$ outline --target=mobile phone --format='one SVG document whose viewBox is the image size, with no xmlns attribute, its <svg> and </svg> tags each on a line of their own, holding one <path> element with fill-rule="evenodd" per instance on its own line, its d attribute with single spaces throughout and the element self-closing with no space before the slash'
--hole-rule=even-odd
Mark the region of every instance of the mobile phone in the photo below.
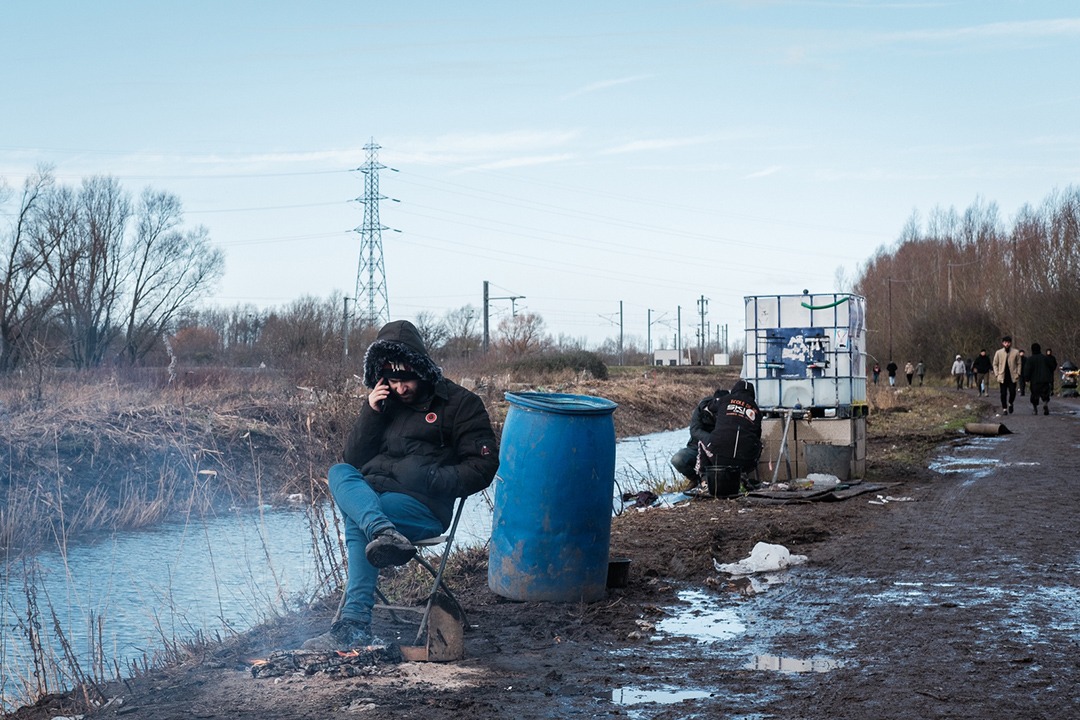
<svg viewBox="0 0 1080 720">
<path fill-rule="evenodd" d="M 385 410 L 386 402 L 386 397 L 376 403 L 377 409 L 381 412 Z M 387 382 L 385 378 L 381 378 L 376 386 L 383 385 L 389 387 L 389 383 Z"/>
</svg>

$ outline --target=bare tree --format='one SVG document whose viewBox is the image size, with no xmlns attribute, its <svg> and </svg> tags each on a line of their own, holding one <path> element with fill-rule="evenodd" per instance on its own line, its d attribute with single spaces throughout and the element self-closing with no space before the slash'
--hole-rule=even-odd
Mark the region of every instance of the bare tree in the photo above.
<svg viewBox="0 0 1080 720">
<path fill-rule="evenodd" d="M 179 198 L 169 193 L 154 191 L 148 188 L 143 193 L 137 210 L 134 236 L 128 251 L 129 265 L 126 299 L 127 313 L 123 355 L 129 363 L 133 364 L 151 350 L 179 313 L 212 287 L 224 272 L 224 257 L 220 250 L 211 247 L 207 229 L 201 226 L 185 232 L 182 228 L 182 207 Z"/>
<path fill-rule="evenodd" d="M 1080 352 L 1080 335 L 1071 310 L 1080 304 L 1080 188 L 1072 187 L 1050 193 L 1039 208 L 1023 205 L 1008 228 L 1000 219 L 996 204 L 978 199 L 964 211 L 934 209 L 928 216 L 926 233 L 921 232 L 916 214 L 905 226 L 895 247 L 881 249 L 865 265 L 855 288 L 867 298 L 867 325 L 870 333 L 869 352 L 879 358 L 895 340 L 895 357 L 899 360 L 919 357 L 944 373 L 956 352 L 969 356 L 984 348 L 995 348 L 1002 334 L 1009 333 L 1020 347 L 1034 341 L 1052 343 L 1060 358 Z"/>
<path fill-rule="evenodd" d="M 428 351 L 433 352 L 443 347 L 449 335 L 446 324 L 429 311 L 421 311 L 416 315 L 415 325 Z"/>
<path fill-rule="evenodd" d="M 544 322 L 541 316 L 535 313 L 522 313 L 508 317 L 504 317 L 499 323 L 497 330 L 497 346 L 509 357 L 521 357 L 541 351 L 550 344 L 550 340 L 544 333 Z"/>
<path fill-rule="evenodd" d="M 31 337 L 51 307 L 51 295 L 47 285 L 41 281 L 42 272 L 54 248 L 44 228 L 47 196 L 54 184 L 51 169 L 43 167 L 25 179 L 20 203 L 13 225 L 0 242 L 0 341 L 0 372 L 8 372 L 17 366 L 27 338 Z M 3 195 L 10 194 L 0 188 L 0 205 L 7 199 Z"/>
<path fill-rule="evenodd" d="M 71 228 L 57 226 L 50 231 L 59 233 L 55 238 L 58 249 L 47 265 L 48 274 L 57 294 L 61 320 L 65 326 L 71 359 L 78 368 L 99 366 L 112 342 L 119 336 L 121 329 L 116 320 L 120 307 L 126 266 L 124 248 L 124 232 L 131 213 L 131 201 L 115 179 L 101 176 L 85 180 L 75 200 L 76 218 Z M 66 201 L 61 192 L 53 212 L 57 217 L 66 214 Z"/>
<path fill-rule="evenodd" d="M 459 357 L 468 358 L 479 349 L 483 340 L 480 330 L 481 317 L 480 313 L 473 305 L 469 304 L 446 312 L 444 321 L 448 334 L 444 349 L 447 354 Z"/>
<path fill-rule="evenodd" d="M 261 331 L 260 344 L 265 346 L 276 362 L 292 366 L 315 360 L 335 360 L 341 357 L 342 346 L 338 308 L 341 304 L 341 295 L 324 300 L 311 296 L 305 296 L 291 303 L 283 309 L 269 314 Z"/>
</svg>

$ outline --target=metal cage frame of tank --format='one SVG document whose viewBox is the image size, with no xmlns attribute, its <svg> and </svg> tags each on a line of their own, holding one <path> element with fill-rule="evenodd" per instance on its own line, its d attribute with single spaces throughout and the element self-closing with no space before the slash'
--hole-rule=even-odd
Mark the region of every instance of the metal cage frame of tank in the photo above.
<svg viewBox="0 0 1080 720">
<path fill-rule="evenodd" d="M 848 293 L 805 293 L 801 295 L 762 295 L 745 297 L 745 348 L 742 377 L 754 383 L 759 406 L 765 411 L 803 410 L 813 417 L 858 417 L 866 414 L 866 310 L 864 297 Z"/>
</svg>

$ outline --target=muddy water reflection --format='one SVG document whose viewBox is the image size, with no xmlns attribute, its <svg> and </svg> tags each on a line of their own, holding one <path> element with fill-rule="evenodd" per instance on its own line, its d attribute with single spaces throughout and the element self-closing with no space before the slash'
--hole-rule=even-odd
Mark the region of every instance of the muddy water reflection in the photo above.
<svg viewBox="0 0 1080 720">
<path fill-rule="evenodd" d="M 669 688 L 647 688 L 628 687 L 611 690 L 611 701 L 620 705 L 634 705 L 646 703 L 671 704 L 690 700 L 694 700 L 712 697 L 716 693 L 700 690 L 692 690 Z"/>
<path fill-rule="evenodd" d="M 655 624 L 657 632 L 664 635 L 693 638 L 697 643 L 710 643 L 733 638 L 745 632 L 747 628 L 734 607 L 719 607 L 718 597 L 699 590 L 685 590 L 678 593 L 679 600 L 689 603 L 689 607 L 678 606 L 668 609 L 673 615 Z"/>
<path fill-rule="evenodd" d="M 842 663 L 836 660 L 822 658 L 800 659 L 770 655 L 758 655 L 743 669 L 752 670 L 759 670 L 776 671 L 790 673 L 822 673 L 831 671 L 842 667 Z"/>
</svg>

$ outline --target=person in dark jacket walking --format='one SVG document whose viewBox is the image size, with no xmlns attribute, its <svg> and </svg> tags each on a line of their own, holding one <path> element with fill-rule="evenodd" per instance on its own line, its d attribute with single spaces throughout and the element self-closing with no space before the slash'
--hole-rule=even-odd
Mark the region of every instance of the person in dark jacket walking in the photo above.
<svg viewBox="0 0 1080 720">
<path fill-rule="evenodd" d="M 1054 356 L 1051 348 L 1047 347 L 1044 352 L 1048 359 L 1048 364 L 1052 367 L 1049 388 L 1049 395 L 1055 395 L 1055 389 L 1056 371 L 1058 367 L 1058 363 L 1055 356 Z"/>
<path fill-rule="evenodd" d="M 895 387 L 896 383 L 896 375 L 898 367 L 895 361 L 890 360 L 886 366 L 886 370 L 890 387 Z"/>
<path fill-rule="evenodd" d="M 1057 368 L 1056 360 L 1052 355 L 1044 354 L 1039 343 L 1033 343 L 1031 347 L 1031 356 L 1027 362 L 1025 378 L 1030 386 L 1030 399 L 1033 409 L 1033 414 L 1038 414 L 1038 408 L 1041 400 L 1043 406 L 1043 415 L 1049 415 L 1049 401 L 1054 374 Z"/>
<path fill-rule="evenodd" d="M 332 466 L 327 474 L 331 493 L 344 518 L 349 575 L 339 618 L 326 633 L 305 641 L 303 648 L 311 650 L 344 650 L 371 644 L 371 612 L 380 568 L 407 563 L 415 553 L 413 541 L 442 534 L 451 522 L 455 498 L 468 496 L 490 486 L 498 467 L 497 439 L 482 400 L 473 393 L 443 377 L 441 369 L 429 357 L 416 327 L 407 321 L 393 321 L 382 328 L 364 358 L 364 384 L 371 389 L 345 445 L 344 462 Z"/>
<path fill-rule="evenodd" d="M 690 437 L 686 447 L 675 452 L 670 461 L 672 466 L 689 481 L 688 489 L 700 486 L 701 478 L 695 469 L 700 445 L 708 443 L 716 422 L 717 412 L 722 408 L 721 404 L 729 393 L 728 389 L 717 389 L 714 394 L 704 398 L 698 403 L 692 413 L 689 427 Z"/>
<path fill-rule="evenodd" d="M 1020 374 L 1018 380 L 1018 393 L 1021 397 L 1026 395 L 1026 370 L 1028 359 L 1023 348 L 1018 351 L 1020 363 Z"/>
<path fill-rule="evenodd" d="M 989 375 L 993 368 L 991 359 L 984 348 L 973 362 L 973 370 L 976 376 L 976 386 L 979 396 L 989 395 L 989 386 L 988 381 Z"/>
<path fill-rule="evenodd" d="M 1048 348 L 1041 352 L 1047 357 L 1047 363 L 1050 367 L 1050 394 L 1054 395 L 1054 381 L 1057 380 L 1057 359 L 1054 355 L 1054 351 Z"/>
</svg>

